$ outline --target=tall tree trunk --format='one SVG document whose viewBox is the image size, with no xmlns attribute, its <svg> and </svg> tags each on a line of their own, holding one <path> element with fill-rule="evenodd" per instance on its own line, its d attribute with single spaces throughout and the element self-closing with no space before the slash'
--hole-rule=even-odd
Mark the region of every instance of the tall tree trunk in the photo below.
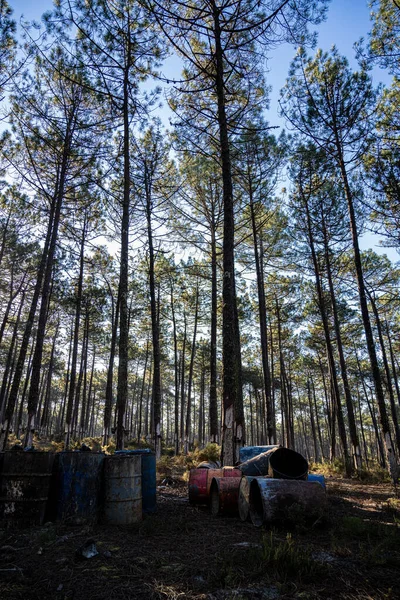
<svg viewBox="0 0 400 600">
<path fill-rule="evenodd" d="M 210 343 L 210 377 L 209 400 L 209 418 L 210 442 L 214 443 L 218 443 L 219 439 L 218 409 L 217 396 L 217 262 L 216 239 L 216 234 L 214 225 L 215 219 L 215 208 L 213 203 L 213 225 L 211 233 L 211 320 Z"/>
<path fill-rule="evenodd" d="M 362 464 L 360 446 L 355 419 L 353 402 L 348 379 L 346 362 L 343 349 L 342 339 L 337 307 L 336 298 L 333 283 L 329 247 L 324 216 L 322 213 L 322 219 L 324 242 L 325 259 L 327 272 L 331 303 L 333 315 L 335 333 L 340 365 L 347 411 L 350 436 L 353 449 L 355 464 L 357 471 L 361 470 Z"/>
<path fill-rule="evenodd" d="M 0 391 L 0 423 L 3 423 L 4 414 L 6 407 L 7 397 L 6 392 L 9 385 L 9 377 L 11 377 L 11 368 L 14 355 L 14 349 L 17 341 L 18 331 L 20 323 L 22 308 L 24 304 L 25 292 L 23 292 L 16 319 L 14 325 L 11 341 L 9 349 L 3 374 L 2 383 Z"/>
<path fill-rule="evenodd" d="M 199 295 L 199 283 L 197 279 L 196 294 L 195 307 L 194 326 L 192 344 L 191 355 L 189 369 L 188 379 L 187 402 L 186 420 L 185 431 L 185 435 L 184 454 L 187 454 L 189 450 L 189 446 L 191 431 L 191 392 L 193 376 L 194 361 L 195 357 L 196 349 L 196 341 L 198 321 Z"/>
<path fill-rule="evenodd" d="M 338 132 L 336 132 L 336 144 L 338 155 L 338 160 L 348 207 L 355 265 L 361 311 L 365 334 L 377 401 L 380 419 L 389 469 L 393 480 L 397 480 L 398 476 L 398 471 L 396 463 L 396 458 L 391 438 L 389 422 L 385 404 L 381 375 L 379 367 L 367 303 L 363 272 L 359 246 L 357 226 L 353 202 L 353 198 L 346 171 L 345 160 L 343 156 Z"/>
<path fill-rule="evenodd" d="M 29 312 L 23 336 L 20 347 L 12 384 L 9 395 L 5 414 L 5 418 L 2 424 L 2 438 L 0 441 L 0 449 L 4 449 L 6 445 L 7 441 L 10 424 L 14 411 L 17 400 L 27 352 L 30 338 L 36 314 L 37 307 L 44 277 L 49 250 L 52 239 L 53 225 L 54 225 L 56 213 L 59 217 L 59 203 L 60 197 L 56 193 L 52 199 L 47 226 L 47 233 L 36 277 L 36 282 Z"/>
<path fill-rule="evenodd" d="M 346 474 L 349 476 L 353 473 L 353 465 L 348 452 L 347 438 L 344 420 L 336 369 L 328 319 L 325 308 L 325 304 L 318 260 L 315 248 L 314 237 L 309 209 L 308 200 L 303 193 L 304 207 L 306 211 L 308 240 L 310 248 L 314 270 L 318 304 L 323 326 L 330 376 L 336 402 L 338 424 L 338 428 L 343 450 L 345 463 Z"/>
<path fill-rule="evenodd" d="M 222 461 L 223 465 L 233 465 L 237 463 L 239 447 L 244 443 L 244 433 L 242 381 L 240 357 L 240 342 L 236 298 L 234 260 L 234 211 L 230 148 L 226 111 L 223 52 L 221 40 L 220 8 L 211 0 L 214 24 L 215 51 L 214 55 L 215 67 L 215 89 L 218 105 L 218 117 L 221 165 L 222 169 L 224 218 L 223 241 L 223 323 L 222 327 L 223 341 L 223 412 Z"/>
<path fill-rule="evenodd" d="M 128 325 L 128 270 L 129 248 L 130 206 L 130 144 L 129 135 L 130 131 L 129 122 L 129 70 L 131 62 L 131 37 L 129 36 L 123 84 L 123 183 L 123 192 L 121 230 L 120 270 L 119 287 L 120 314 L 119 321 L 119 352 L 117 394 L 117 411 L 116 450 L 122 450 L 124 446 L 124 420 L 128 394 L 128 340 L 129 336 Z"/>
<path fill-rule="evenodd" d="M 103 445 L 108 445 L 111 435 L 112 406 L 113 402 L 113 390 L 114 368 L 114 364 L 117 340 L 118 325 L 119 317 L 120 297 L 118 292 L 118 295 L 114 311 L 114 299 L 111 293 L 112 305 L 112 334 L 110 352 L 107 374 L 105 397 L 104 418 L 103 422 L 104 426 L 103 437 Z"/>
<path fill-rule="evenodd" d="M 260 333 L 260 337 L 262 356 L 262 361 L 265 393 L 266 397 L 266 412 L 267 440 L 269 444 L 276 444 L 276 430 L 273 418 L 271 390 L 271 383 L 268 352 L 266 307 L 264 283 L 263 263 L 262 258 L 263 253 L 262 240 L 260 240 L 260 254 L 258 248 L 258 236 L 251 178 L 250 172 L 248 174 L 249 196 L 252 226 L 253 242 L 256 270 L 258 298 L 258 306 Z"/>
<path fill-rule="evenodd" d="M 73 340 L 73 344 L 71 364 L 68 399 L 65 422 L 66 423 L 65 440 L 64 446 L 66 451 L 69 449 L 73 424 L 74 401 L 76 396 L 76 383 L 77 365 L 80 323 L 81 315 L 82 295 L 83 287 L 84 265 L 84 252 L 86 237 L 86 218 L 85 218 L 80 245 L 79 266 L 79 270 L 78 281 L 76 291 L 76 299 L 75 318 Z"/>
<path fill-rule="evenodd" d="M 173 329 L 174 357 L 174 384 L 175 382 L 174 391 L 174 450 L 176 456 L 179 452 L 179 370 L 178 351 L 178 347 L 175 312 L 174 293 L 173 281 L 171 277 L 170 282 L 170 289 L 171 309 Z"/>
<path fill-rule="evenodd" d="M 161 376 L 160 353 L 160 342 L 159 321 L 157 311 L 156 289 L 155 278 L 155 262 L 153 241 L 152 220 L 152 202 L 151 175 L 146 161 L 144 167 L 146 206 L 147 232 L 149 251 L 149 268 L 148 272 L 149 276 L 150 300 L 152 332 L 153 360 L 153 380 L 152 403 L 152 427 L 154 439 L 155 454 L 158 460 L 161 456 Z"/>
<path fill-rule="evenodd" d="M 394 396 L 389 366 L 387 358 L 386 350 L 383 338 L 381 323 L 375 300 L 372 295 L 366 290 L 367 293 L 370 300 L 371 306 L 374 314 L 381 350 L 387 382 L 387 388 L 389 396 L 392 417 L 394 428 L 397 447 L 398 452 L 400 452 L 400 431 L 397 413 L 397 409 Z"/>
</svg>

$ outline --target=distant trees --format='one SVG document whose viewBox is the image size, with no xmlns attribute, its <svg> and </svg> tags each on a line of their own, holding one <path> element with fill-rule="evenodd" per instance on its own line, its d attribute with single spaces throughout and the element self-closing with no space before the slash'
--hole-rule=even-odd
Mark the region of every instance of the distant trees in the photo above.
<svg viewBox="0 0 400 600">
<path fill-rule="evenodd" d="M 1 4 L 3 29 L 0 37 L 1 95 L 9 91 L 7 125 L 0 144 L 3 174 L 0 202 L 0 392 L 1 448 L 12 433 L 29 445 L 40 435 L 62 439 L 68 449 L 89 435 L 120 449 L 127 443 L 152 444 L 158 457 L 165 448 L 176 454 L 222 440 L 224 464 L 234 464 L 241 444 L 283 443 L 304 453 L 311 460 L 342 460 L 348 474 L 377 462 L 390 467 L 394 479 L 399 448 L 399 300 L 397 271 L 386 258 L 361 250 L 359 240 L 366 226 L 386 235 L 386 243 L 398 248 L 398 124 L 397 79 L 388 91 L 374 90 L 365 70 L 355 74 L 336 50 L 309 58 L 303 48 L 296 55 L 282 99 L 282 109 L 297 134 L 272 137 L 262 114 L 268 102 L 263 70 L 267 50 L 281 42 L 308 43 L 307 24 L 323 18 L 325 2 L 236 0 L 228 5 L 209 0 L 188 5 L 151 1 L 60 1 L 44 18 L 45 34 L 34 41 L 26 29 L 26 47 L 32 60 L 26 73 L 12 67 L 15 51 L 14 28 L 8 4 Z M 369 56 L 396 74 L 397 8 L 383 1 L 374 5 L 382 19 L 373 26 Z M 183 72 L 167 93 L 173 122 L 170 136 L 157 119 L 158 90 L 150 91 L 161 61 L 166 46 L 183 60 Z"/>
</svg>

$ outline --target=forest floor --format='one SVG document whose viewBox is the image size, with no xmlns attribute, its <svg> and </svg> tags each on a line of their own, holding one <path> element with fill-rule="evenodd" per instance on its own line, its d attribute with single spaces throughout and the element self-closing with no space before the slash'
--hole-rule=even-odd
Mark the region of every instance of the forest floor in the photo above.
<svg viewBox="0 0 400 600">
<path fill-rule="evenodd" d="M 158 513 L 131 527 L 81 526 L 49 523 L 42 527 L 21 531 L 0 531 L 0 600 L 127 600 L 139 599 L 242 600 L 253 599 L 274 600 L 290 598 L 306 599 L 387 600 L 400 599 L 400 508 L 390 484 L 370 485 L 350 480 L 330 478 L 327 482 L 329 513 L 325 523 L 311 526 L 303 522 L 290 528 L 258 529 L 235 518 L 213 518 L 206 508 L 191 506 L 188 501 L 186 484 L 178 482 L 172 487 L 158 486 Z M 89 539 L 93 539 L 99 554 L 89 559 L 78 559 L 75 552 Z"/>
</svg>

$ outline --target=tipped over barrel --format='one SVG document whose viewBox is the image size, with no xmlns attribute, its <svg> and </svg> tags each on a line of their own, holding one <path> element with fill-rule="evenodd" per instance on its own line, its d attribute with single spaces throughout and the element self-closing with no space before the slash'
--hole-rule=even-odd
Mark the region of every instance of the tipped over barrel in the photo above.
<svg viewBox="0 0 400 600">
<path fill-rule="evenodd" d="M 242 463 L 257 456 L 270 450 L 275 449 L 279 447 L 278 445 L 265 445 L 261 446 L 244 446 L 239 449 L 239 462 Z"/>
<path fill-rule="evenodd" d="M 214 477 L 212 480 L 210 490 L 210 505 L 212 516 L 225 515 L 238 515 L 238 499 L 241 477 Z"/>
<path fill-rule="evenodd" d="M 254 525 L 258 526 L 284 520 L 295 520 L 301 515 L 306 519 L 314 520 L 319 518 L 323 515 L 326 508 L 326 494 L 324 489 L 318 482 L 297 480 L 285 480 L 257 477 L 250 482 L 249 511 L 251 520 Z"/>
<path fill-rule="evenodd" d="M 267 476 L 279 479 L 306 479 L 308 472 L 308 461 L 299 453 L 290 449 L 281 447 L 277 447 L 259 455 L 243 463 L 238 467 L 245 476 Z"/>
</svg>

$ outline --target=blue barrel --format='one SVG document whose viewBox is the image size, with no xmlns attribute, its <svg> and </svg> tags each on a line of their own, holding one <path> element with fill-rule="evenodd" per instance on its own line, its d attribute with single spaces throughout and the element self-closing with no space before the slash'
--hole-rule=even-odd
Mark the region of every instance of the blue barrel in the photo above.
<svg viewBox="0 0 400 600">
<path fill-rule="evenodd" d="M 54 453 L 44 452 L 26 452 L 22 451 L 12 451 L 4 453 L 2 461 L 3 462 L 0 492 L 0 518 L 4 519 L 5 527 L 25 527 L 43 524 L 48 498 L 54 457 Z"/>
<path fill-rule="evenodd" d="M 72 451 L 58 453 L 53 473 L 52 490 L 53 513 L 57 520 L 69 520 L 73 522 L 96 522 L 99 516 L 100 498 L 105 455 L 101 453 Z"/>
<path fill-rule="evenodd" d="M 313 481 L 318 482 L 326 491 L 326 483 L 324 475 L 318 474 L 310 474 L 309 472 L 307 480 L 309 481 Z"/>
<path fill-rule="evenodd" d="M 240 448 L 239 453 L 239 457 L 240 463 L 244 462 L 259 455 L 259 454 L 264 453 L 279 446 L 275 445 L 266 445 L 264 446 L 245 446 Z"/>
<path fill-rule="evenodd" d="M 129 454 L 121 453 L 106 457 L 104 471 L 104 521 L 109 524 L 120 525 L 130 525 L 139 522 L 142 518 L 141 456 Z"/>
<path fill-rule="evenodd" d="M 129 450 L 117 451 L 115 455 L 125 453 L 141 456 L 142 464 L 142 509 L 145 514 L 153 514 L 156 510 L 156 460 L 155 453 L 149 449 L 138 449 L 134 450 Z"/>
</svg>

